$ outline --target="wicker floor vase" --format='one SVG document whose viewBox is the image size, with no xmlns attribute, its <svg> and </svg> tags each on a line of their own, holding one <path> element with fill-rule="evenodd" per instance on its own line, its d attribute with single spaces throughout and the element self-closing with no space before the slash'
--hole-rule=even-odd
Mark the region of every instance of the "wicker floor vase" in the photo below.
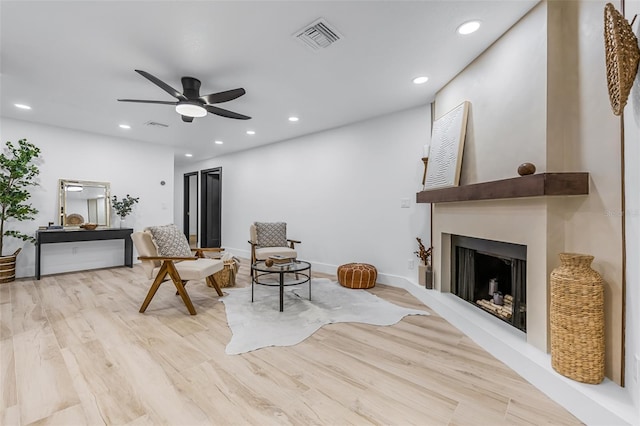
<svg viewBox="0 0 640 426">
<path fill-rule="evenodd" d="M 551 289 L 550 317 L 551 357 L 553 369 L 567 377 L 580 382 L 594 384 L 600 383 L 604 378 L 605 361 L 604 316 L 604 288 L 601 276 L 590 267 L 593 256 L 574 253 L 560 253 L 561 265 L 552 271 L 550 278 Z"/>
</svg>

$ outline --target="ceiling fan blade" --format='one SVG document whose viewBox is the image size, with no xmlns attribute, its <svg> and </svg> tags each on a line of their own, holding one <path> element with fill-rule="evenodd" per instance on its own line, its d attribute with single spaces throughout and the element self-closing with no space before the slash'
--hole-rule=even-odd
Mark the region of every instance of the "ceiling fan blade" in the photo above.
<svg viewBox="0 0 640 426">
<path fill-rule="evenodd" d="M 125 102 L 147 103 L 156 104 L 177 105 L 178 102 L 166 101 L 145 100 L 125 99 L 118 99 L 118 101 Z"/>
<path fill-rule="evenodd" d="M 179 92 L 178 91 L 149 73 L 141 70 L 135 70 L 135 71 L 149 80 L 164 90 L 172 96 L 178 99 L 183 100 L 187 100 L 186 96 Z"/>
<path fill-rule="evenodd" d="M 201 96 L 200 99 L 204 101 L 207 104 L 212 104 L 226 102 L 237 98 L 245 94 L 247 92 L 242 88 L 238 88 L 230 90 Z"/>
<path fill-rule="evenodd" d="M 204 105 L 204 108 L 211 113 L 221 116 L 234 119 L 247 120 L 252 118 L 247 116 L 237 113 L 220 108 L 210 105 Z"/>
<path fill-rule="evenodd" d="M 182 117 L 182 121 L 187 122 L 189 123 L 193 121 L 194 118 L 192 117 L 187 116 L 183 115 L 180 117 Z"/>
</svg>

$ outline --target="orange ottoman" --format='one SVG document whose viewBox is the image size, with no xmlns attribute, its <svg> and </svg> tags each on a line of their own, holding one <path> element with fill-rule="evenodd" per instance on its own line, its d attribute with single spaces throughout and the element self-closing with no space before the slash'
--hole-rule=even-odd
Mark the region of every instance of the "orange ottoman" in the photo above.
<svg viewBox="0 0 640 426">
<path fill-rule="evenodd" d="M 338 282 L 344 287 L 355 289 L 366 289 L 374 287 L 377 279 L 377 270 L 373 265 L 362 263 L 349 263 L 338 267 L 337 273 L 338 277 Z"/>
</svg>

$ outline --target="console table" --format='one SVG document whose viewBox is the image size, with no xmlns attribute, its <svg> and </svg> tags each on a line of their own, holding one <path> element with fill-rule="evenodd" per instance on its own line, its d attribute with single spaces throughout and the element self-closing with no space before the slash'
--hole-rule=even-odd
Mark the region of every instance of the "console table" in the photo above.
<svg viewBox="0 0 640 426">
<path fill-rule="evenodd" d="M 71 242 L 96 241 L 105 240 L 124 239 L 124 266 L 133 267 L 133 245 L 131 237 L 133 230 L 132 228 L 109 228 L 107 229 L 86 230 L 82 229 L 72 229 L 38 230 L 36 233 L 36 247 L 35 270 L 36 279 L 40 281 L 41 275 L 41 246 L 45 244 Z"/>
</svg>

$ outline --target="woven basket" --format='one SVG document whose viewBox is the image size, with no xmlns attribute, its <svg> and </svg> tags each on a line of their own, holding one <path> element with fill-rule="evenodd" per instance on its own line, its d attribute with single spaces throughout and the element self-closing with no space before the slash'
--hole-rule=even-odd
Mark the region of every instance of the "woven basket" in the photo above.
<svg viewBox="0 0 640 426">
<path fill-rule="evenodd" d="M 604 288 L 601 276 L 590 267 L 593 256 L 574 253 L 560 253 L 561 265 L 552 271 L 550 278 L 551 288 L 550 319 L 551 355 L 552 367 L 559 373 L 567 377 L 580 382 L 594 384 L 600 383 L 604 379 L 605 357 L 604 314 Z"/>
<path fill-rule="evenodd" d="M 4 256 L 0 256 L 0 283 L 4 283 L 13 282 L 15 279 L 15 268 L 17 259 L 17 255 L 21 252 L 21 247 L 11 255 Z"/>
<path fill-rule="evenodd" d="M 214 274 L 214 278 L 218 284 L 221 288 L 227 287 L 231 287 L 236 285 L 236 277 L 238 269 L 238 262 L 234 259 L 224 261 L 224 266 L 222 270 Z"/>
<path fill-rule="evenodd" d="M 640 59 L 640 48 L 638 44 L 638 40 L 633 32 L 631 24 L 619 13 L 611 3 L 606 3 L 604 17 L 604 28 L 605 54 L 609 96 L 614 115 L 621 115 L 625 106 L 637 72 Z"/>
</svg>

